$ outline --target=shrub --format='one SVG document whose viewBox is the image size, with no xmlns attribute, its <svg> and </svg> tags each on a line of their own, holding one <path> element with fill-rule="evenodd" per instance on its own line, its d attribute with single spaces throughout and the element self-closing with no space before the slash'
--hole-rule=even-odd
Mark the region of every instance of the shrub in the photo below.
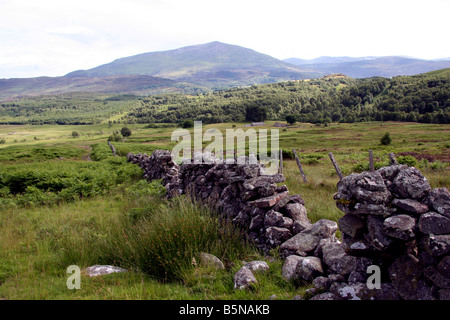
<svg viewBox="0 0 450 320">
<path fill-rule="evenodd" d="M 194 121 L 189 119 L 182 121 L 180 124 L 181 127 L 184 128 L 190 128 L 194 127 Z"/>
<path fill-rule="evenodd" d="M 124 137 L 128 137 L 132 135 L 132 131 L 127 127 L 123 127 L 121 130 L 121 135 Z"/>
<path fill-rule="evenodd" d="M 414 166 L 416 166 L 418 162 L 417 159 L 410 155 L 405 155 L 407 156 L 398 156 L 397 159 L 398 163 L 401 164 L 405 164 L 411 167 Z"/>
<path fill-rule="evenodd" d="M 72 136 L 73 138 L 77 138 L 81 135 L 76 131 L 72 131 Z"/>
<path fill-rule="evenodd" d="M 381 139 L 380 141 L 382 145 L 390 145 L 392 141 L 392 140 L 389 133 L 387 132 Z"/>
<path fill-rule="evenodd" d="M 6 142 L 6 140 L 5 139 L 1 139 L 0 142 L 0 144 L 5 144 Z"/>
</svg>

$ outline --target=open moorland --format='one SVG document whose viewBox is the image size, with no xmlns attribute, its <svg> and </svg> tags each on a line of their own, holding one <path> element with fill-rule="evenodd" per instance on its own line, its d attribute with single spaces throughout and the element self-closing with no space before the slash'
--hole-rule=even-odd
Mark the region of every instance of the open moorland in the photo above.
<svg viewBox="0 0 450 320">
<path fill-rule="evenodd" d="M 282 262 L 275 253 L 270 257 L 265 257 L 250 244 L 243 241 L 238 230 L 233 225 L 221 222 L 206 208 L 183 197 L 171 200 L 164 200 L 165 190 L 158 181 L 148 182 L 142 179 L 142 170 L 125 159 L 128 152 L 150 154 L 157 149 L 172 149 L 176 143 L 170 139 L 176 124 L 152 124 L 120 123 L 109 117 L 109 121 L 83 125 L 0 125 L 0 299 L 267 299 L 275 294 L 277 299 L 291 299 L 312 286 L 307 283 L 289 283 L 281 277 Z M 309 219 L 314 222 L 324 218 L 336 221 L 343 215 L 332 199 L 339 179 L 327 155 L 332 152 L 345 175 L 368 170 L 368 151 L 373 150 L 376 168 L 389 164 L 388 153 L 394 152 L 399 162 L 419 168 L 432 187 L 450 187 L 450 125 L 408 122 L 309 123 L 301 122 L 279 128 L 273 128 L 274 121 L 267 121 L 265 125 L 253 129 L 279 129 L 280 147 L 283 151 L 285 183 L 292 194 L 300 194 L 305 201 Z M 68 265 L 76 265 L 83 269 L 96 264 L 110 264 L 125 268 L 130 272 L 92 278 L 82 275 L 81 290 L 69 290 L 66 285 Z M 250 290 L 233 290 L 233 275 L 245 262 L 260 258 L 269 262 L 270 272 L 258 275 L 258 284 Z M 220 270 L 192 262 L 199 252 L 210 252 L 223 260 L 226 269 Z M 244 122 L 205 124 L 203 130 L 217 128 L 223 132 L 227 129 L 247 129 Z M 296 148 L 308 180 L 304 182 L 291 153 Z M 133 133 L 124 139 L 115 137 L 125 125 Z M 383 146 L 379 141 L 386 133 L 390 133 L 391 143 Z M 111 139 L 119 156 L 114 157 L 107 143 Z M 118 103 L 115 115 L 126 107 Z"/>
</svg>

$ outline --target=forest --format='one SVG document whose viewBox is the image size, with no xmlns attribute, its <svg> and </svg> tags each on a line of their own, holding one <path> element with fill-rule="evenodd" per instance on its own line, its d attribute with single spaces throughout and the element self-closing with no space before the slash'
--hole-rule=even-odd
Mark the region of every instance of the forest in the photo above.
<svg viewBox="0 0 450 320">
<path fill-rule="evenodd" d="M 159 94 L 142 97 L 126 94 L 75 93 L 56 96 L 46 96 L 21 99 L 0 104 L 0 124 L 91 124 L 104 122 L 149 123 L 179 123 L 185 120 L 198 120 L 207 123 L 217 123 L 272 120 L 276 121 L 301 122 L 320 124 L 327 123 L 348 123 L 372 121 L 395 121 L 446 124 L 450 123 L 450 68 L 414 76 L 402 76 L 391 78 L 376 77 L 361 79 L 353 79 L 343 76 L 325 77 L 321 79 L 293 81 L 259 85 L 195 94 L 171 93 Z"/>
</svg>

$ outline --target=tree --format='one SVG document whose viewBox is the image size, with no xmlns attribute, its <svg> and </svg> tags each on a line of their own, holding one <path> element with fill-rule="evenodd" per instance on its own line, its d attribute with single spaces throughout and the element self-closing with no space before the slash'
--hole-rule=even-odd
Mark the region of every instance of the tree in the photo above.
<svg viewBox="0 0 450 320">
<path fill-rule="evenodd" d="M 72 137 L 74 138 L 78 138 L 80 136 L 78 132 L 76 131 L 72 131 Z"/>
<path fill-rule="evenodd" d="M 194 121 L 189 119 L 182 121 L 180 124 L 181 127 L 184 128 L 190 128 L 194 127 Z"/>
<path fill-rule="evenodd" d="M 381 139 L 380 141 L 382 145 L 389 145 L 392 141 L 392 140 L 389 133 L 387 132 Z"/>
<path fill-rule="evenodd" d="M 257 122 L 261 122 L 267 119 L 267 114 L 268 112 L 266 107 L 258 106 L 249 106 L 247 107 L 246 108 L 246 120 L 248 121 Z"/>
<path fill-rule="evenodd" d="M 287 115 L 285 118 L 285 119 L 288 123 L 292 125 L 293 124 L 297 121 L 297 119 L 295 115 Z"/>
<path fill-rule="evenodd" d="M 123 137 L 127 137 L 131 136 L 132 132 L 129 128 L 125 127 L 124 126 L 121 130 L 121 134 Z"/>
</svg>

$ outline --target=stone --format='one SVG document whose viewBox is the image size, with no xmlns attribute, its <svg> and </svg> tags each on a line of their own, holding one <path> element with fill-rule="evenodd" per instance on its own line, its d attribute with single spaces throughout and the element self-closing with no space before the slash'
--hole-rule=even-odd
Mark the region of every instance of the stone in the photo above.
<svg viewBox="0 0 450 320">
<path fill-rule="evenodd" d="M 311 281 L 315 278 L 323 274 L 323 270 L 321 261 L 318 257 L 309 256 L 307 257 L 301 257 L 297 263 L 295 273 L 296 278 L 307 281 Z"/>
<path fill-rule="evenodd" d="M 242 290 L 245 289 L 249 288 L 253 285 L 258 283 L 258 282 L 251 270 L 245 267 L 242 267 L 234 276 L 234 289 Z"/>
<path fill-rule="evenodd" d="M 322 293 L 314 296 L 309 300 L 343 300 L 340 297 L 330 292 L 325 292 L 327 293 Z"/>
<path fill-rule="evenodd" d="M 412 199 L 393 199 L 392 204 L 405 211 L 415 214 L 419 215 L 429 211 L 429 209 L 427 205 Z"/>
<path fill-rule="evenodd" d="M 444 234 L 450 234 L 450 219 L 443 215 L 433 212 L 429 212 L 420 216 L 418 225 L 419 229 L 422 233 L 439 235 Z"/>
<path fill-rule="evenodd" d="M 392 191 L 401 198 L 406 199 L 412 199 L 420 201 L 427 196 L 431 192 L 431 188 L 427 180 L 421 173 L 419 170 L 413 167 L 409 167 L 404 169 L 400 171 L 392 182 Z"/>
<path fill-rule="evenodd" d="M 393 283 L 381 283 L 380 285 L 380 289 L 370 289 L 366 286 L 363 290 L 359 292 L 359 297 L 363 300 L 400 300 L 400 297 L 397 291 L 392 284 Z"/>
<path fill-rule="evenodd" d="M 333 282 L 330 278 L 322 276 L 318 276 L 313 280 L 313 284 L 315 288 L 319 291 L 327 291 L 329 290 L 331 285 Z"/>
<path fill-rule="evenodd" d="M 286 192 L 279 193 L 268 197 L 262 198 L 250 202 L 248 203 L 252 205 L 259 208 L 267 208 L 272 207 L 279 201 L 285 197 L 289 195 L 289 191 L 284 191 Z"/>
<path fill-rule="evenodd" d="M 267 228 L 274 226 L 276 226 L 282 221 L 283 217 L 283 215 L 277 211 L 271 210 L 267 212 L 264 218 L 264 226 Z"/>
<path fill-rule="evenodd" d="M 307 211 L 304 205 L 303 205 L 299 203 L 289 203 L 284 206 L 284 208 L 286 213 L 288 217 L 292 218 L 295 221 L 309 221 L 308 217 L 307 216 Z"/>
<path fill-rule="evenodd" d="M 344 233 L 348 235 L 352 238 L 356 238 L 361 236 L 366 230 L 366 225 L 364 219 L 361 218 L 355 215 L 350 214 L 346 214 L 341 218 L 338 221 L 339 230 Z"/>
<path fill-rule="evenodd" d="M 433 299 L 430 288 L 425 284 L 422 278 L 423 269 L 417 258 L 409 254 L 406 254 L 396 259 L 388 268 L 389 275 L 393 285 L 402 299 L 407 300 L 420 300 L 424 299 L 429 300 Z"/>
<path fill-rule="evenodd" d="M 330 292 L 344 300 L 361 300 L 361 294 L 367 286 L 363 283 L 348 283 L 350 284 L 342 283 L 333 283 L 330 288 Z"/>
<path fill-rule="evenodd" d="M 444 275 L 449 278 L 450 278 L 450 256 L 445 256 L 439 263 L 437 267 L 437 270 Z"/>
<path fill-rule="evenodd" d="M 439 295 L 439 300 L 450 300 L 450 289 L 442 289 L 440 291 L 439 289 L 438 297 Z"/>
<path fill-rule="evenodd" d="M 386 218 L 383 223 L 383 231 L 386 235 L 397 239 L 404 240 L 408 240 L 412 239 L 415 235 L 414 230 L 415 232 L 415 219 L 407 215 L 402 214 Z"/>
<path fill-rule="evenodd" d="M 253 271 L 265 271 L 269 270 L 269 265 L 264 261 L 252 261 L 247 263 L 243 266 Z"/>
<path fill-rule="evenodd" d="M 289 229 L 277 227 L 270 227 L 266 229 L 266 237 L 268 238 L 268 242 L 273 246 L 278 246 L 286 241 L 292 237 L 292 235 Z"/>
<path fill-rule="evenodd" d="M 385 250 L 392 245 L 394 241 L 386 236 L 383 232 L 383 224 L 384 220 L 382 217 L 371 215 L 367 216 L 367 226 L 371 243 L 373 246 L 379 250 Z"/>
<path fill-rule="evenodd" d="M 295 270 L 296 271 L 297 264 L 301 259 L 302 257 L 295 255 L 289 255 L 285 260 L 282 269 L 282 277 L 288 281 L 294 280 L 296 276 Z"/>
<path fill-rule="evenodd" d="M 435 235 L 431 234 L 425 238 L 425 247 L 426 249 L 432 256 L 437 257 L 447 254 L 450 250 L 450 235 Z"/>
<path fill-rule="evenodd" d="M 292 229 L 291 230 L 294 235 L 299 233 L 304 230 L 310 227 L 311 225 L 312 224 L 308 221 L 302 221 L 294 220 L 292 225 Z"/>
<path fill-rule="evenodd" d="M 365 283 L 367 279 L 367 273 L 359 271 L 352 271 L 349 275 L 347 280 L 349 284 L 350 283 L 355 283 L 359 282 L 361 283 Z"/>
<path fill-rule="evenodd" d="M 386 180 L 389 181 L 393 181 L 400 171 L 409 167 L 406 165 L 389 165 L 391 166 L 386 166 L 381 168 L 375 171 L 377 172 L 382 176 L 386 184 Z"/>
<path fill-rule="evenodd" d="M 294 300 L 304 300 L 304 298 L 300 295 L 296 295 L 291 299 Z"/>
<path fill-rule="evenodd" d="M 435 189 L 434 189 L 430 192 L 426 201 L 436 212 L 449 218 L 450 218 L 450 193 L 447 188 L 437 188 Z"/>
<path fill-rule="evenodd" d="M 357 258 L 353 256 L 348 255 L 345 250 L 345 245 L 342 243 L 331 242 L 323 245 L 322 250 L 323 262 L 332 272 L 346 276 L 356 269 L 355 268 L 357 262 Z"/>
<path fill-rule="evenodd" d="M 117 273 L 126 272 L 128 270 L 117 267 L 109 265 L 93 265 L 82 270 L 82 273 L 87 275 L 90 277 L 106 275 L 113 273 Z"/>
<path fill-rule="evenodd" d="M 203 265 L 212 267 L 218 269 L 225 269 L 225 267 L 223 263 L 220 259 L 213 255 L 208 253 L 203 252 L 199 254 L 199 260 L 200 264 L 204 264 Z"/>
</svg>

